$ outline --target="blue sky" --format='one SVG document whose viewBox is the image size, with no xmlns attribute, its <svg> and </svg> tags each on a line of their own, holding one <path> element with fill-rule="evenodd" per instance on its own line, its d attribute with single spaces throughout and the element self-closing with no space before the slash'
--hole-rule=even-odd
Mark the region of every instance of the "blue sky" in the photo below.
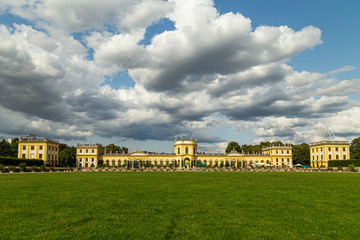
<svg viewBox="0 0 360 240">
<path fill-rule="evenodd" d="M 181 136 L 198 138 L 203 151 L 222 151 L 228 142 L 234 140 L 242 144 L 281 140 L 292 143 L 312 142 L 312 129 L 320 127 L 332 130 L 337 137 L 349 140 L 360 135 L 357 119 L 360 115 L 360 68 L 359 63 L 360 21 L 358 1 L 250 1 L 172 0 L 168 1 L 154 0 L 108 0 L 102 3 L 88 4 L 82 1 L 47 1 L 25 4 L 25 0 L 0 2 L 0 38 L 3 44 L 0 48 L 0 82 L 2 86 L 0 110 L 0 136 L 5 138 L 32 133 L 56 139 L 71 145 L 81 142 L 113 143 L 128 147 L 132 150 L 171 151 L 174 137 Z"/>
</svg>

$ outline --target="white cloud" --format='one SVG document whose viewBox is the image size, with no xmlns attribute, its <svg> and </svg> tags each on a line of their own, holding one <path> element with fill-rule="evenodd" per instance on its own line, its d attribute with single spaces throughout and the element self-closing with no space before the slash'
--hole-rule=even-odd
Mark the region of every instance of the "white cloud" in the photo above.
<svg viewBox="0 0 360 240">
<path fill-rule="evenodd" d="M 70 1 L 22 1 L 0 2 L 0 8 L 30 21 L 34 26 L 16 25 L 12 28 L 0 25 L 0 84 L 0 110 L 1 122 L 8 121 L 3 114 L 16 117 L 15 123 L 8 122 L 1 131 L 8 134 L 35 131 L 47 136 L 68 139 L 82 139 L 94 135 L 105 137 L 117 136 L 126 138 L 168 140 L 178 135 L 192 136 L 216 145 L 219 150 L 225 146 L 226 136 L 215 135 L 213 131 L 227 125 L 239 132 L 254 127 L 254 134 L 259 140 L 280 138 L 301 142 L 308 135 L 306 130 L 321 121 L 329 125 L 343 123 L 356 134 L 355 126 L 350 115 L 357 116 L 359 102 L 348 100 L 348 94 L 359 94 L 359 79 L 341 81 L 329 77 L 327 73 L 296 72 L 286 62 L 293 56 L 322 43 L 320 29 L 310 26 L 297 31 L 285 26 L 276 27 L 260 26 L 253 31 L 250 20 L 239 13 L 218 13 L 212 0 L 175 0 L 167 1 L 153 0 L 121 1 L 109 0 L 98 2 Z M 147 27 L 164 17 L 174 22 L 175 29 L 156 34 L 147 46 L 138 44 L 144 38 Z M 136 83 L 134 87 L 114 89 L 109 85 L 103 85 L 105 76 L 115 74 L 125 69 Z M 352 70 L 351 65 L 328 73 L 332 76 L 338 72 Z M 82 32 L 82 39 L 78 40 L 71 35 L 75 32 Z M 345 128 L 338 127 L 336 132 L 349 135 Z M 94 60 L 88 56 L 93 51 Z"/>
</svg>

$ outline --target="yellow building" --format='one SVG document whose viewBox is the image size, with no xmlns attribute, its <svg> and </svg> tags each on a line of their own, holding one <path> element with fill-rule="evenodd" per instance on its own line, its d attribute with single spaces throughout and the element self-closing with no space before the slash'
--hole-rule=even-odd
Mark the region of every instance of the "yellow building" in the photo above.
<svg viewBox="0 0 360 240">
<path fill-rule="evenodd" d="M 174 153 L 160 153 L 142 152 L 138 151 L 126 154 L 120 153 L 108 153 L 104 154 L 104 150 L 102 146 L 98 145 L 90 145 L 86 144 L 77 146 L 77 167 L 97 167 L 101 162 L 107 166 L 124 166 L 137 168 L 142 167 L 155 166 L 171 167 L 191 168 L 195 166 L 216 166 L 233 167 L 237 168 L 251 166 L 273 166 L 292 167 L 292 150 L 291 146 L 271 146 L 263 149 L 261 153 L 238 153 L 234 151 L 227 154 L 223 153 L 198 153 L 197 148 L 197 140 L 177 140 L 176 138 L 174 145 Z"/>
<path fill-rule="evenodd" d="M 322 141 L 318 142 L 312 143 L 310 145 L 310 159 L 311 167 L 328 167 L 328 161 L 331 160 L 349 160 L 350 158 L 349 142 L 347 141 Z"/>
<path fill-rule="evenodd" d="M 77 147 L 76 158 L 77 162 L 77 166 L 82 167 L 88 168 L 89 167 L 97 167 L 99 163 L 103 158 L 102 157 L 104 154 L 104 148 L 102 145 L 98 144 L 84 144 L 82 145 L 78 144 Z"/>
<path fill-rule="evenodd" d="M 37 136 L 33 134 L 29 134 L 25 137 L 19 137 L 18 146 L 18 158 L 31 159 L 38 159 L 43 160 L 45 164 L 52 166 L 56 166 L 59 162 L 59 147 L 60 145 L 58 141 L 51 140 L 46 138 L 41 139 L 36 137 Z"/>
</svg>

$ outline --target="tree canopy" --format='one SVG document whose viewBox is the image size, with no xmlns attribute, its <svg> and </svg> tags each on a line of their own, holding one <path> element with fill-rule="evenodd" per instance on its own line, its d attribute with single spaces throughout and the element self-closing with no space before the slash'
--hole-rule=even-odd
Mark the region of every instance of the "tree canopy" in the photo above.
<svg viewBox="0 0 360 240">
<path fill-rule="evenodd" d="M 293 164 L 297 164 L 308 165 L 310 164 L 310 148 L 308 144 L 304 143 L 303 143 L 299 145 L 294 145 L 292 146 L 293 154 Z"/>
<path fill-rule="evenodd" d="M 9 157 L 17 157 L 18 151 L 18 138 L 14 138 L 11 143 L 10 143 L 5 140 L 4 139 L 0 141 L 0 156 Z"/>
<path fill-rule="evenodd" d="M 242 151 L 241 147 L 237 142 L 233 141 L 231 141 L 228 145 L 225 151 L 226 153 L 230 153 L 233 149 L 234 150 L 239 153 Z"/>
<path fill-rule="evenodd" d="M 112 143 L 108 145 L 105 148 L 106 153 L 128 153 L 128 151 L 129 151 L 127 147 L 121 147 L 116 145 Z"/>
<path fill-rule="evenodd" d="M 76 166 L 76 147 L 72 146 L 71 147 L 67 146 L 64 146 L 59 149 L 59 165 L 62 166 Z"/>
<path fill-rule="evenodd" d="M 350 145 L 350 158 L 353 159 L 360 159 L 360 137 L 353 139 Z"/>
</svg>

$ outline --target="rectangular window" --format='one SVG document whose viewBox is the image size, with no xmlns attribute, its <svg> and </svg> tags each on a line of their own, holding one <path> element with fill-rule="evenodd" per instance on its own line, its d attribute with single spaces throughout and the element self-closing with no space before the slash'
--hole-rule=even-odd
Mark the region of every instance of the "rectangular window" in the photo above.
<svg viewBox="0 0 360 240">
<path fill-rule="evenodd" d="M 26 158 L 26 154 L 22 154 L 22 158 Z"/>
<path fill-rule="evenodd" d="M 88 149 L 86 149 L 86 153 L 88 153 Z"/>
<path fill-rule="evenodd" d="M 320 148 L 320 152 L 324 151 L 322 150 L 324 149 Z"/>
<path fill-rule="evenodd" d="M 88 158 L 85 158 L 85 161 L 88 162 Z"/>
<path fill-rule="evenodd" d="M 79 153 L 82 153 L 82 149 L 81 150 L 80 148 Z"/>
<path fill-rule="evenodd" d="M 39 150 L 42 150 L 43 148 L 43 146 L 39 146 Z"/>
<path fill-rule="evenodd" d="M 329 160 L 331 160 L 331 155 L 329 155 Z"/>
<path fill-rule="evenodd" d="M 282 155 L 284 153 L 282 149 L 281 152 Z"/>
<path fill-rule="evenodd" d="M 323 155 L 321 155 L 321 160 L 323 160 Z"/>
<path fill-rule="evenodd" d="M 331 149 L 332 148 L 328 147 L 328 151 L 331 151 Z"/>
<path fill-rule="evenodd" d="M 42 159 L 42 154 L 39 154 L 39 159 Z"/>
<path fill-rule="evenodd" d="M 319 156 L 317 154 L 317 160 L 319 160 Z"/>
<path fill-rule="evenodd" d="M 346 155 L 343 155 L 343 160 L 347 159 L 346 158 Z"/>
<path fill-rule="evenodd" d="M 339 155 L 336 155 L 336 160 L 339 160 Z"/>
<path fill-rule="evenodd" d="M 289 150 L 287 150 L 287 154 L 289 154 Z"/>
<path fill-rule="evenodd" d="M 343 151 L 346 151 L 344 146 Z"/>
<path fill-rule="evenodd" d="M 318 148 L 316 148 L 316 152 L 318 152 Z"/>
<path fill-rule="evenodd" d="M 92 158 L 91 161 L 94 162 L 94 158 Z"/>
<path fill-rule="evenodd" d="M 92 149 L 92 153 L 94 153 L 94 149 Z"/>
<path fill-rule="evenodd" d="M 51 149 L 50 145 L 48 148 L 49 152 Z"/>
<path fill-rule="evenodd" d="M 22 146 L 22 149 L 25 150 L 26 150 L 26 146 Z"/>
<path fill-rule="evenodd" d="M 335 151 L 338 151 L 338 147 L 337 148 L 336 146 Z"/>
<path fill-rule="evenodd" d="M 82 158 L 79 158 L 79 162 L 82 162 Z"/>
<path fill-rule="evenodd" d="M 34 150 L 35 148 L 35 146 L 31 146 L 31 150 Z"/>
<path fill-rule="evenodd" d="M 312 149 L 312 152 L 314 152 L 314 149 Z"/>
<path fill-rule="evenodd" d="M 312 156 L 312 157 L 314 161 L 314 156 Z"/>
<path fill-rule="evenodd" d="M 278 154 L 278 150 L 276 150 L 276 154 Z"/>
</svg>

